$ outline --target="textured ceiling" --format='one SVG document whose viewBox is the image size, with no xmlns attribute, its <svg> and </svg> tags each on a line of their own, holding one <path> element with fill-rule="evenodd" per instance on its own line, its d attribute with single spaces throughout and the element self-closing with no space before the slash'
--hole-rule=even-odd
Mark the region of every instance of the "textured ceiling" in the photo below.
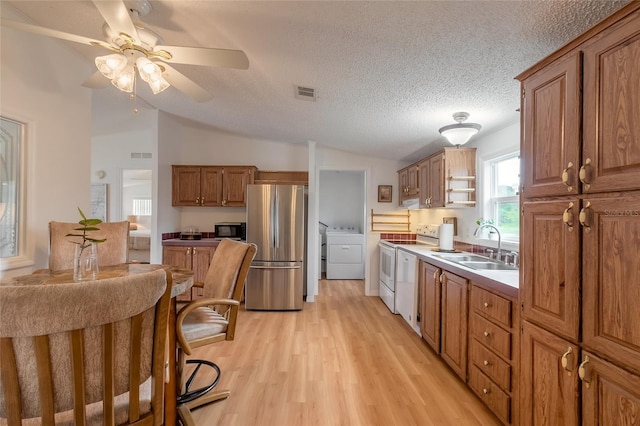
<svg viewBox="0 0 640 426">
<path fill-rule="evenodd" d="M 518 83 L 512 78 L 628 2 L 600 0 L 504 1 L 386 1 L 367 2 L 345 1 L 152 1 L 153 11 L 141 20 L 161 34 L 165 44 L 242 49 L 249 57 L 250 69 L 240 70 L 174 65 L 215 96 L 211 101 L 199 104 L 172 88 L 154 96 L 140 85 L 139 93 L 156 108 L 227 131 L 260 139 L 297 143 L 312 141 L 334 148 L 411 162 L 445 144 L 437 129 L 452 122 L 452 113 L 465 110 L 471 114 L 469 121 L 480 123 L 485 134 L 518 121 Z M 1 1 L 18 9 L 32 23 L 101 40 L 103 19 L 90 1 Z M 97 91 L 94 99 L 116 108 L 126 108 L 127 96 L 111 86 Z M 295 84 L 316 88 L 318 97 L 316 103 L 294 99 Z M 63 41 L 87 57 L 88 64 L 105 50 Z M 113 123 L 95 118 L 98 126 L 110 127 Z"/>
</svg>

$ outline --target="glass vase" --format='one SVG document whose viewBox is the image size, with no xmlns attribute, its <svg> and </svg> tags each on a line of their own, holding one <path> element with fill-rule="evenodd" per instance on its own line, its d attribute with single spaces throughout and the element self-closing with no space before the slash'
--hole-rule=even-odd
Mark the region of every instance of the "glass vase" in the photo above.
<svg viewBox="0 0 640 426">
<path fill-rule="evenodd" d="M 74 266 L 74 281 L 96 280 L 98 273 L 98 250 L 97 243 L 92 243 L 88 245 L 77 244 L 75 245 Z"/>
</svg>

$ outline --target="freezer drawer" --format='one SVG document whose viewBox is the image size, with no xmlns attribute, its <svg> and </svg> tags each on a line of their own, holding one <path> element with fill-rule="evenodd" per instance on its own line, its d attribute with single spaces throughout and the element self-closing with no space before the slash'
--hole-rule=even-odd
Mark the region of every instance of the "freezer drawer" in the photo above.
<svg viewBox="0 0 640 426">
<path fill-rule="evenodd" d="M 249 310 L 300 310 L 303 306 L 303 262 L 292 262 L 275 264 L 271 262 L 254 262 L 251 267 L 247 278 L 245 290 L 245 307 Z"/>
</svg>

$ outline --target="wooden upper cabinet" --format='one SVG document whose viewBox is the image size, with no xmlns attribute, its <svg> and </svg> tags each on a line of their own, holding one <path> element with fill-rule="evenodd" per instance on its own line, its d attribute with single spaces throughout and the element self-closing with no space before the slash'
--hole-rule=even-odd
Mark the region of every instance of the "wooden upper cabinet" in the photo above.
<svg viewBox="0 0 640 426">
<path fill-rule="evenodd" d="M 403 200 L 414 198 L 419 194 L 419 168 L 417 164 L 412 165 L 398 171 L 399 185 L 399 204 L 401 205 Z"/>
<path fill-rule="evenodd" d="M 640 11 L 636 11 L 624 20 L 605 31 L 584 46 L 583 142 L 582 166 L 583 192 L 588 193 L 640 189 L 640 15 Z"/>
<path fill-rule="evenodd" d="M 583 285 L 582 300 L 583 343 L 584 347 L 603 355 L 608 359 L 623 364 L 640 375 L 640 199 L 637 195 L 625 197 L 595 198 L 588 197 L 584 199 L 581 220 L 583 249 L 582 274 Z"/>
<path fill-rule="evenodd" d="M 522 240 L 527 243 L 521 245 L 521 282 L 520 297 L 523 304 L 523 318 L 555 332 L 573 341 L 578 341 L 580 322 L 580 246 L 579 203 L 578 199 L 569 199 L 561 201 L 537 202 L 523 202 L 523 214 L 521 225 L 523 231 Z"/>
<path fill-rule="evenodd" d="M 584 363 L 581 374 L 582 390 L 582 424 L 586 426 L 607 425 L 632 425 L 640 412 L 640 376 L 631 374 L 588 352 L 583 352 L 582 359 Z"/>
<path fill-rule="evenodd" d="M 578 426 L 580 409 L 578 395 L 579 384 L 578 375 L 579 347 L 543 329 L 524 321 L 522 327 L 520 379 L 520 425 L 525 426 L 553 425 Z M 566 367 L 562 365 L 565 358 Z"/>
<path fill-rule="evenodd" d="M 442 321 L 442 330 L 441 355 L 445 362 L 466 382 L 467 376 L 468 326 L 468 280 L 446 271 L 441 272 L 442 292 Z"/>
<path fill-rule="evenodd" d="M 246 186 L 254 182 L 255 170 L 251 168 L 243 167 L 228 167 L 223 170 L 223 175 L 222 198 L 221 202 L 224 207 L 240 207 L 246 205 Z"/>
<path fill-rule="evenodd" d="M 419 284 L 420 288 L 420 305 L 421 319 L 420 324 L 422 337 L 438 354 L 440 351 L 440 326 L 441 288 L 440 279 L 441 269 L 420 260 Z"/>
<path fill-rule="evenodd" d="M 218 206 L 241 207 L 246 205 L 246 185 L 254 182 L 256 168 L 252 166 L 179 166 L 173 165 L 172 170 L 172 206 L 203 206 L 214 207 Z"/>
<path fill-rule="evenodd" d="M 419 191 L 420 207 L 429 208 L 437 208 L 457 206 L 475 206 L 475 196 L 476 148 L 468 148 L 450 147 L 421 161 L 417 165 L 419 184 Z"/>
<path fill-rule="evenodd" d="M 576 52 L 560 59 L 523 81 L 521 156 L 523 160 L 522 180 L 523 188 L 522 195 L 527 198 L 554 195 L 579 194 L 580 128 L 580 93 L 581 89 L 580 74 L 580 54 Z"/>
<path fill-rule="evenodd" d="M 200 205 L 201 179 L 200 167 L 194 166 L 172 166 L 172 206 L 195 206 Z"/>
</svg>

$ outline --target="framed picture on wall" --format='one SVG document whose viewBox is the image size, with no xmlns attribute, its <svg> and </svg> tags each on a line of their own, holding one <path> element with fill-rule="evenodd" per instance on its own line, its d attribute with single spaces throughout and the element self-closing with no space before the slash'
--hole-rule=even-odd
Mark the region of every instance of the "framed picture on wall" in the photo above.
<svg viewBox="0 0 640 426">
<path fill-rule="evenodd" d="M 106 223 L 108 219 L 108 207 L 107 188 L 107 184 L 91 184 L 91 218 L 96 218 L 101 220 Z"/>
<path fill-rule="evenodd" d="M 392 202 L 392 185 L 379 185 L 378 188 L 378 202 Z"/>
</svg>

